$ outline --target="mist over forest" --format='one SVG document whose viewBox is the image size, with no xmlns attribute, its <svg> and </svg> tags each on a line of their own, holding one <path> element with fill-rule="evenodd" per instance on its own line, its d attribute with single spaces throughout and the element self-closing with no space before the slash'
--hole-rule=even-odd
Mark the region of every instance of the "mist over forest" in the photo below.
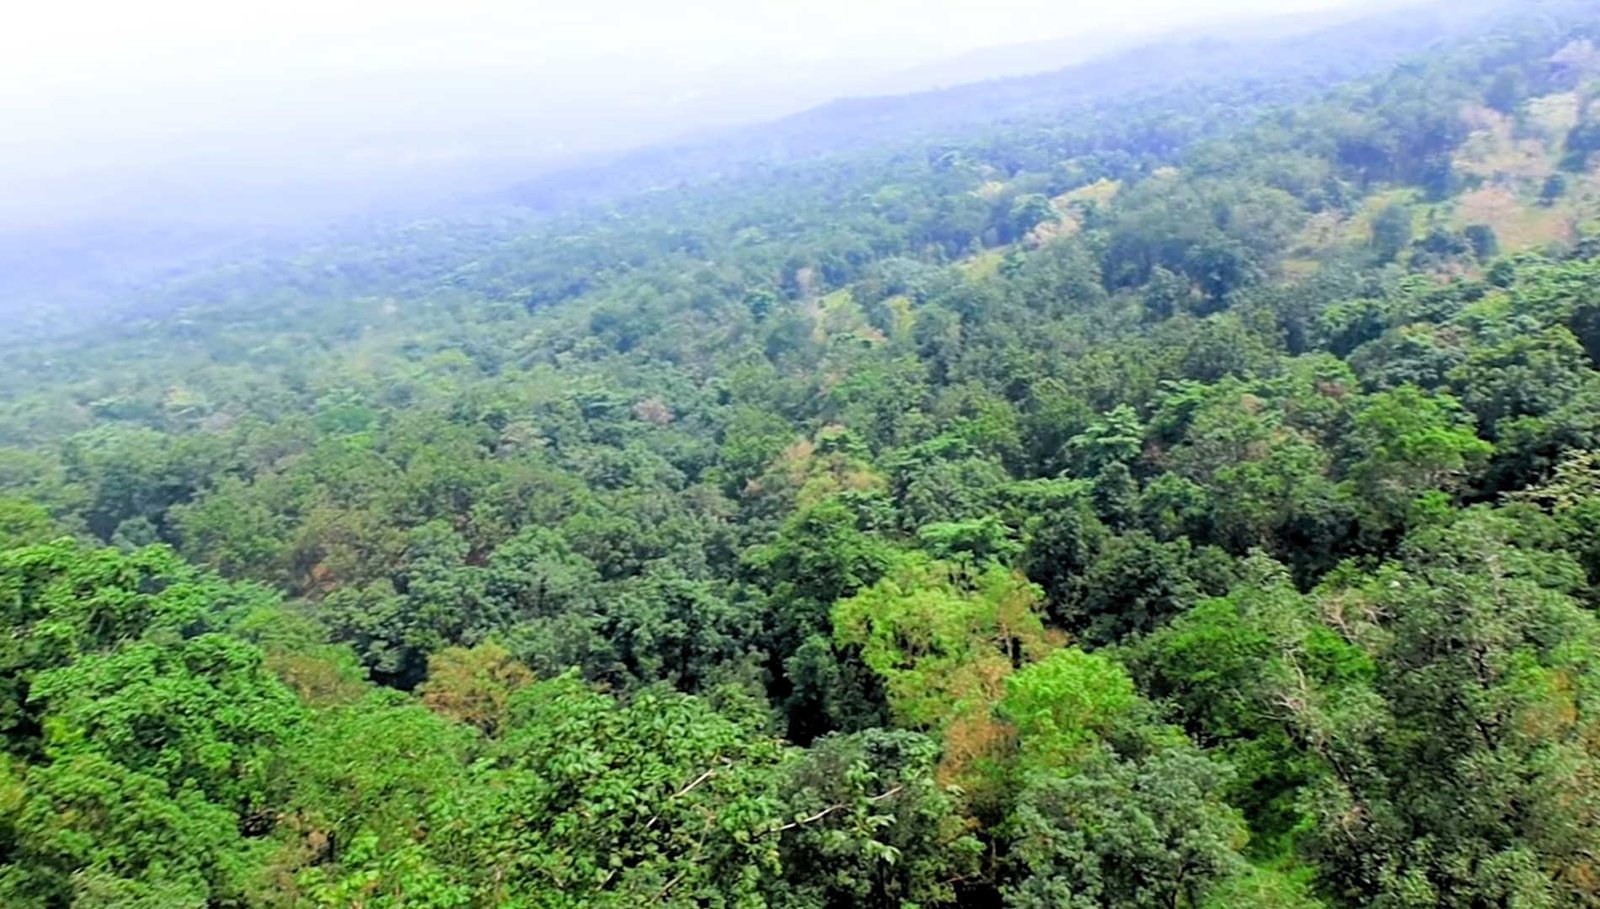
<svg viewBox="0 0 1600 909">
<path fill-rule="evenodd" d="M 301 249 L 432 219 L 520 219 L 598 203 L 659 186 L 712 180 L 727 170 L 898 142 L 964 121 L 983 123 L 1007 115 L 988 106 L 1054 105 L 1135 76 L 1150 43 L 1236 65 L 1228 47 L 1252 49 L 1362 16 L 1364 8 L 1329 0 L 1300 0 L 1265 18 L 1242 13 L 1257 0 L 1226 0 L 1217 11 L 1173 18 L 1075 26 L 1054 16 L 1041 33 L 1064 30 L 1063 37 L 953 52 L 961 38 L 831 43 L 820 33 L 776 59 L 701 39 L 679 53 L 619 46 L 551 53 L 548 43 L 497 40 L 491 22 L 451 27 L 430 47 L 423 16 L 350 23 L 348 35 L 330 24 L 274 48 L 263 34 L 261 49 L 230 66 L 222 48 L 165 63 L 132 53 L 101 64 L 110 83 L 136 75 L 126 89 L 52 82 L 17 59 L 12 97 L 0 92 L 0 109 L 16 120 L 10 141 L 0 144 L 0 308 L 50 310 L 48 321 L 77 326 L 161 279 L 248 258 L 289 256 Z M 1438 39 L 1466 15 L 1433 5 L 1427 12 L 1389 21 L 1404 33 L 1359 59 L 1327 63 L 1353 73 Z M 1039 85 L 1065 66 L 1102 62 L 1099 72 L 1070 71 L 1060 89 Z M 143 26 L 152 35 L 183 31 L 183 15 Z M 1194 61 L 1157 79 L 1210 75 Z M 535 15 L 525 22 L 503 12 L 509 26 L 550 28 Z M 973 83 L 964 99 L 937 90 Z M 14 52 L 30 47 L 26 29 L 18 30 Z"/>
<path fill-rule="evenodd" d="M 1597 909 L 1600 897 L 1600 6 L 1589 0 L 1361 3 L 1131 0 L 1113 10 L 998 0 L 985 9 L 884 0 L 749 6 L 718 0 L 665 13 L 617 0 L 543 10 L 396 0 L 384 15 L 302 3 L 239 13 L 174 1 L 84 20 L 44 10 L 1 41 L 0 107 L 16 116 L 0 148 L 0 324 L 0 907 L 48 909 Z"/>
</svg>

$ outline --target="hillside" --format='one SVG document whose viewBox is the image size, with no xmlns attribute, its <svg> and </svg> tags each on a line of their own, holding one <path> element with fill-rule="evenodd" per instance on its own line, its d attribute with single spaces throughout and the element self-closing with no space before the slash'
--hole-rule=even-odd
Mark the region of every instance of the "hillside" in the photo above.
<svg viewBox="0 0 1600 909">
<path fill-rule="evenodd" d="M 13 326 L 0 371 L 0 904 L 20 909 L 174 907 L 428 909 L 676 906 L 1153 909 L 1584 909 L 1600 899 L 1600 49 L 1600 14 L 1588 3 L 1519 4 L 1385 14 L 1306 35 L 1148 50 L 1041 77 L 829 108 L 732 140 L 607 166 L 557 192 L 529 183 L 518 205 L 353 233 L 323 246 L 181 273 L 120 302 L 139 319 L 51 336 Z"/>
<path fill-rule="evenodd" d="M 532 177 L 504 177 L 505 189 L 486 191 L 494 177 L 474 177 L 470 194 L 428 204 L 413 197 L 441 195 L 412 188 L 361 216 L 284 223 L 299 201 L 286 199 L 281 213 L 248 226 L 230 225 L 226 213 L 195 211 L 193 221 L 154 211 L 85 223 L 70 219 L 50 227 L 0 231 L 0 339 L 68 334 L 121 314 L 132 297 L 149 310 L 169 309 L 186 276 L 251 261 L 291 257 L 308 244 L 373 245 L 372 236 L 422 216 L 450 234 L 471 231 L 480 246 L 487 228 L 502 242 L 526 233 L 541 219 L 579 209 L 627 203 L 642 193 L 715 185 L 730 180 L 759 180 L 773 168 L 849 153 L 920 152 L 934 143 L 968 141 L 1002 122 L 1038 130 L 1059 130 L 1063 123 L 1101 121 L 1142 107 L 1150 117 L 1180 108 L 1174 88 L 1209 98 L 1211 116 L 1164 124 L 1166 142 L 1187 142 L 1199 135 L 1235 127 L 1265 105 L 1304 101 L 1334 82 L 1365 76 L 1436 43 L 1485 30 L 1500 12 L 1492 1 L 1472 4 L 1412 2 L 1403 9 L 1348 21 L 1350 12 L 1329 19 L 1289 17 L 1172 35 L 1156 46 L 1101 35 L 1064 46 L 998 48 L 974 60 L 903 75 L 909 93 L 862 94 L 774 122 L 742 127 L 692 130 L 683 139 L 624 152 L 588 153 L 566 163 L 529 162 Z M 1030 74 L 930 91 L 925 86 L 963 72 L 1005 71 L 1010 65 Z M 436 259 L 431 245 L 454 245 L 454 236 L 436 236 L 421 258 Z M 436 177 L 445 186 L 463 183 L 460 173 Z M 1081 131 L 1099 139 L 1103 130 L 1089 125 Z"/>
</svg>

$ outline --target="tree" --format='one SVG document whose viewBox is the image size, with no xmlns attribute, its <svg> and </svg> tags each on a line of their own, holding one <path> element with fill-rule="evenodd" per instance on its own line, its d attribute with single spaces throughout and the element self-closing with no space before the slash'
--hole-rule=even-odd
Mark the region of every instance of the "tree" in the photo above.
<svg viewBox="0 0 1600 909">
<path fill-rule="evenodd" d="M 997 460 L 990 458 L 967 457 L 963 458 L 941 458 L 908 466 L 896 480 L 898 504 L 908 527 L 914 528 L 933 523 L 951 523 L 978 520 L 993 511 L 1000 491 L 1009 480 L 1006 470 Z"/>
<path fill-rule="evenodd" d="M 282 845 L 277 861 L 296 874 L 296 878 L 324 904 L 337 905 L 336 898 L 379 900 L 382 893 L 422 901 L 426 877 L 442 878 L 460 888 L 465 875 L 444 869 L 426 836 L 433 806 L 461 797 L 474 738 L 470 729 L 429 711 L 397 692 L 380 690 L 356 702 L 317 714 L 302 737 L 284 750 L 279 777 L 283 789 Z"/>
<path fill-rule="evenodd" d="M 592 596 L 599 579 L 595 563 L 573 550 L 571 543 L 560 534 L 543 527 L 529 527 L 495 547 L 488 559 L 485 595 L 494 604 L 492 608 L 507 621 L 555 616 L 582 608 L 586 599 Z"/>
<path fill-rule="evenodd" d="M 0 498 L 0 551 L 46 542 L 57 533 L 54 521 L 42 506 L 24 500 Z"/>
<path fill-rule="evenodd" d="M 1464 238 L 1472 250 L 1475 258 L 1481 263 L 1487 263 L 1500 253 L 1500 245 L 1498 237 L 1492 226 L 1484 224 L 1471 224 L 1464 229 Z"/>
<path fill-rule="evenodd" d="M 1143 691 L 1167 707 L 1167 716 L 1179 723 L 1194 740 L 1231 765 L 1236 773 L 1229 802 L 1244 809 L 1254 831 L 1264 839 L 1280 839 L 1305 823 L 1300 792 L 1325 771 L 1324 755 L 1334 729 L 1360 725 L 1355 719 L 1370 717 L 1373 658 L 1324 623 L 1316 605 L 1299 592 L 1285 567 L 1258 554 L 1247 562 L 1239 582 L 1225 596 L 1204 600 L 1129 650 L 1130 666 Z"/>
<path fill-rule="evenodd" d="M 1193 291 L 1187 279 L 1161 266 L 1157 266 L 1152 271 L 1151 278 L 1144 288 L 1143 297 L 1145 318 L 1153 322 L 1165 320 L 1187 312 L 1193 305 Z"/>
<path fill-rule="evenodd" d="M 753 547 L 744 555 L 743 562 L 770 594 L 777 610 L 769 648 L 778 653 L 790 653 L 806 636 L 826 629 L 827 613 L 832 604 L 874 583 L 891 564 L 891 549 L 883 542 L 859 529 L 857 514 L 836 498 L 790 515 L 773 542 Z"/>
<path fill-rule="evenodd" d="M 1009 909 L 1068 907 L 1072 909 L 1183 909 L 1201 906 L 1212 886 L 1241 870 L 1242 860 L 1235 849 L 1243 840 L 1242 825 L 1220 798 L 1228 776 L 1224 768 L 1191 751 L 1171 751 L 1143 762 L 1101 761 L 1065 778 L 1039 778 L 1023 792 L 1009 824 L 1014 836 L 1012 853 L 1018 881 L 1007 888 L 1005 903 Z"/>
<path fill-rule="evenodd" d="M 99 754 L 134 772 L 202 793 L 208 800 L 243 815 L 266 808 L 270 770 L 277 747 L 297 736 L 305 714 L 291 692 L 265 669 L 260 650 L 223 635 L 207 634 L 173 645 L 142 641 L 108 653 L 83 656 L 72 664 L 40 673 L 33 681 L 29 702 L 44 705 L 44 755 L 55 762 L 86 752 Z"/>
<path fill-rule="evenodd" d="M 1109 531 L 1096 515 L 1083 484 L 1073 481 L 1049 481 L 1049 491 L 1037 497 L 1040 501 L 1025 503 L 1029 516 L 1024 523 L 1024 548 L 1022 566 L 1027 576 L 1043 588 L 1051 620 L 1065 625 L 1080 594 L 1083 576 L 1095 562 L 1110 536 Z"/>
<path fill-rule="evenodd" d="M 1554 326 L 1543 331 L 1524 333 L 1476 349 L 1449 375 L 1462 403 L 1476 415 L 1486 437 L 1494 441 L 1502 421 L 1521 416 L 1546 416 L 1576 396 L 1591 379 L 1584 350 L 1568 329 L 1562 326 Z"/>
<path fill-rule="evenodd" d="M 1084 432 L 1069 440 L 1068 447 L 1079 476 L 1094 476 L 1111 463 L 1127 464 L 1137 457 L 1142 449 L 1144 430 L 1136 412 L 1128 405 L 1122 405 L 1091 422 Z"/>
<path fill-rule="evenodd" d="M 1378 263 L 1385 264 L 1395 261 L 1410 244 L 1413 236 L 1413 217 L 1410 209 L 1406 204 L 1395 202 L 1382 209 L 1373 220 L 1372 227 L 1371 248 Z"/>
<path fill-rule="evenodd" d="M 104 754 L 88 750 L 31 770 L 21 779 L 10 766 L 0 766 L 8 795 L 5 821 L 8 849 L 0 861 L 0 894 L 9 906 L 37 909 L 60 905 L 155 905 L 198 908 L 243 897 L 249 865 L 246 844 L 239 832 L 240 817 L 226 807 L 207 800 L 202 793 L 123 766 Z"/>
<path fill-rule="evenodd" d="M 972 521 L 928 524 L 917 531 L 918 542 L 936 559 L 949 562 L 964 561 L 978 566 L 997 565 L 1010 565 L 1023 548 L 1015 539 L 1013 530 L 993 516 Z"/>
<path fill-rule="evenodd" d="M 971 799 L 987 800 L 993 780 L 987 769 L 1005 739 L 1005 728 L 994 718 L 994 706 L 1002 698 L 1005 679 L 1017 669 L 1049 652 L 1058 643 L 1041 622 L 1038 589 L 1001 565 L 981 567 L 936 562 L 915 554 L 907 557 L 880 582 L 837 604 L 832 612 L 835 644 L 857 650 L 864 665 L 881 681 L 892 720 L 902 727 L 938 734 L 944 744 L 940 778 L 959 781 L 975 790 Z"/>
<path fill-rule="evenodd" d="M 1581 173 L 1587 166 L 1589 159 L 1596 150 L 1600 150 L 1600 122 L 1588 121 L 1579 123 L 1568 132 L 1565 143 L 1566 153 L 1562 161 L 1562 167 L 1569 171 Z"/>
<path fill-rule="evenodd" d="M 827 108 L 748 140 L 638 153 L 526 188 L 492 217 L 340 231 L 340 242 L 261 260 L 172 269 L 137 298 L 138 319 L 90 331 L 23 305 L 0 332 L 0 905 L 25 909 L 565 909 L 657 905 L 720 909 L 1095 907 L 1171 909 L 1598 909 L 1600 702 L 1600 259 L 1574 187 L 1600 141 L 1592 101 L 1600 11 L 1588 0 L 1544 0 L 1452 15 L 1448 35 L 1403 12 L 1283 42 L 1175 45 L 1045 77 Z M 1480 212 L 1542 187 L 1545 213 Z M 1541 141 L 1572 170 L 1548 180 L 1535 153 Z M 1570 248 L 1522 249 L 1570 226 Z"/>
<path fill-rule="evenodd" d="M 1048 197 L 1038 194 L 1025 194 L 1017 197 L 1012 201 L 1007 220 L 1005 239 L 1015 241 L 1024 237 L 1041 223 L 1060 221 L 1060 214 L 1056 211 Z"/>
<path fill-rule="evenodd" d="M 1190 547 L 1186 540 L 1163 544 L 1141 530 L 1110 538 L 1083 577 L 1076 597 L 1057 613 L 1088 643 L 1103 645 L 1121 642 L 1132 635 L 1149 632 L 1189 607 L 1198 596 L 1198 589 L 1188 572 Z"/>
<path fill-rule="evenodd" d="M 756 645 L 760 634 L 756 617 L 740 604 L 730 603 L 714 585 L 668 574 L 653 574 L 617 588 L 608 610 L 608 634 L 624 667 L 636 679 L 644 683 L 664 681 L 688 692 L 703 691 L 713 679 L 719 668 L 735 664 Z"/>
<path fill-rule="evenodd" d="M 997 684 L 1018 664 L 1046 653 L 1051 645 L 1037 610 L 1038 590 L 1002 566 L 974 567 L 938 562 L 916 555 L 905 557 L 882 581 L 837 604 L 832 613 L 837 643 L 861 648 L 862 661 L 883 679 L 896 720 L 910 728 L 939 730 L 955 717 L 994 704 L 1000 694 Z"/>
<path fill-rule="evenodd" d="M 1329 887 L 1359 905 L 1394 905 L 1423 898 L 1431 905 L 1466 906 L 1490 903 L 1577 906 L 1593 900 L 1593 856 L 1577 843 L 1593 841 L 1596 815 L 1588 799 L 1571 788 L 1594 771 L 1591 750 L 1580 743 L 1588 733 L 1585 690 L 1593 669 L 1588 642 L 1596 634 L 1593 618 L 1569 597 L 1582 575 L 1567 555 L 1518 544 L 1531 528 L 1519 515 L 1477 509 L 1415 535 L 1404 548 L 1404 561 L 1357 583 L 1359 587 L 1324 594 L 1345 617 L 1358 617 L 1347 631 L 1372 652 L 1376 668 L 1367 715 L 1359 723 L 1318 731 L 1319 722 L 1302 728 L 1318 742 L 1329 773 L 1305 794 L 1315 824 L 1311 847 Z"/>
<path fill-rule="evenodd" d="M 824 737 L 786 766 L 781 791 L 787 814 L 800 819 L 781 836 L 782 889 L 771 897 L 772 905 L 802 907 L 840 905 L 956 905 L 956 881 L 977 873 L 982 844 L 966 832 L 968 826 L 956 812 L 956 799 L 935 780 L 938 744 L 917 733 L 876 729 L 852 735 Z"/>
<path fill-rule="evenodd" d="M 589 689 L 571 676 L 523 688 L 513 700 L 511 724 L 489 761 L 482 763 L 464 799 L 444 805 L 437 822 L 449 831 L 445 854 L 457 856 L 479 900 L 503 899 L 512 893 L 546 906 L 628 906 L 643 902 L 686 907 L 724 899 L 754 901 L 766 880 L 779 873 L 778 839 L 786 822 L 776 790 L 784 751 L 775 740 L 716 715 L 700 700 L 673 694 L 641 693 L 626 704 Z"/>
<path fill-rule="evenodd" d="M 1168 450 L 1168 464 L 1173 473 L 1201 487 L 1209 495 L 1214 542 L 1238 554 L 1260 546 L 1287 558 L 1336 550 L 1345 516 L 1330 478 L 1329 453 L 1309 433 L 1286 418 L 1290 412 L 1317 412 L 1312 401 L 1277 390 L 1255 389 L 1237 380 L 1226 380 L 1211 386 L 1185 383 L 1168 395 L 1153 422 L 1153 432 L 1176 443 Z"/>
<path fill-rule="evenodd" d="M 1417 497 L 1430 490 L 1453 492 L 1486 463 L 1494 448 L 1476 436 L 1471 418 L 1454 398 L 1447 395 L 1427 395 L 1409 385 L 1377 394 L 1367 400 L 1355 416 L 1354 427 L 1346 441 L 1354 459 L 1348 469 L 1348 494 L 1383 526 L 1399 526 Z"/>
<path fill-rule="evenodd" d="M 1015 728 L 1018 739 L 1020 773 L 1045 775 L 1069 771 L 1095 758 L 1105 742 L 1123 731 L 1141 704 L 1125 669 L 1109 658 L 1073 647 L 1060 649 L 1008 678 L 1001 711 Z"/>
<path fill-rule="evenodd" d="M 149 638 L 165 640 L 192 636 L 221 627 L 230 608 L 242 612 L 275 604 L 277 599 L 261 588 L 226 584 L 185 564 L 166 547 L 154 547 L 129 553 L 84 547 L 68 539 L 0 552 L 0 624 L 10 630 L 0 641 L 0 723 L 9 751 L 29 751 L 43 734 L 33 687 L 38 674 L 69 667 L 84 657 L 106 654 L 125 642 Z"/>
<path fill-rule="evenodd" d="M 512 694 L 535 681 L 533 673 L 513 658 L 508 650 L 492 641 L 470 648 L 450 647 L 428 656 L 428 676 L 418 689 L 424 704 L 430 709 L 452 720 L 475 727 L 487 735 L 494 735 L 504 722 L 508 701 Z"/>
<path fill-rule="evenodd" d="M 1497 72 L 1485 95 L 1485 102 L 1488 106 L 1501 113 L 1510 115 L 1516 112 L 1527 92 L 1527 83 L 1520 69 L 1508 65 Z"/>
<path fill-rule="evenodd" d="M 1568 181 L 1566 175 L 1559 173 L 1552 173 L 1543 182 L 1540 195 L 1540 201 L 1545 207 L 1549 207 L 1566 195 L 1568 188 Z"/>
<path fill-rule="evenodd" d="M 9 758 L 0 763 L 0 791 L 5 791 L 9 848 L 0 857 L 0 892 L 10 904 L 45 907 L 72 899 L 78 905 L 206 905 L 240 900 L 248 883 L 250 839 L 272 830 L 272 768 L 281 749 L 301 732 L 305 714 L 288 690 L 265 670 L 259 650 L 223 635 L 207 634 L 175 642 L 137 641 L 109 651 L 84 654 L 68 664 L 40 671 L 30 679 L 29 704 L 42 712 L 43 739 L 31 766 L 19 776 Z"/>
</svg>

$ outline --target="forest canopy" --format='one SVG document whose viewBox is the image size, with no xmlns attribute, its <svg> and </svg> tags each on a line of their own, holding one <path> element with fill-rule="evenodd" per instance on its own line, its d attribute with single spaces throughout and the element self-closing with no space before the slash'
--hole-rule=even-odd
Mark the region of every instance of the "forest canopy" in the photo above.
<svg viewBox="0 0 1600 909">
<path fill-rule="evenodd" d="M 425 909 L 679 906 L 1150 909 L 1577 909 L 1600 906 L 1600 169 L 1600 20 L 1584 3 L 1515 10 L 1479 34 L 1284 105 L 1285 75 L 1166 86 L 1073 118 L 1033 112 L 936 142 L 907 137 L 500 225 L 424 224 L 354 245 L 177 278 L 140 322 L 8 346 L 0 375 L 0 901 L 18 909 L 185 907 Z"/>
</svg>

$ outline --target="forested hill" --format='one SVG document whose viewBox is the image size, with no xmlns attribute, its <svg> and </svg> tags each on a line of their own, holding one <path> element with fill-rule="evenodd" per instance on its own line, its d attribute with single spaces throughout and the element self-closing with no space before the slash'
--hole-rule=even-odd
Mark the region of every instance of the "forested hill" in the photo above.
<svg viewBox="0 0 1600 909">
<path fill-rule="evenodd" d="M 7 348 L 0 373 L 0 905 L 22 909 L 574 909 L 578 907 L 1234 909 L 1590 909 L 1600 905 L 1600 132 L 1600 10 L 1589 3 L 1517 3 L 1396 66 L 1302 96 L 1301 75 L 1166 86 L 1071 116 L 1048 112 L 697 181 L 538 221 L 443 221 L 173 281 L 142 322 Z"/>
<path fill-rule="evenodd" d="M 1340 81 L 1369 76 L 1427 48 L 1485 32 L 1508 15 L 1500 0 L 1410 1 L 1402 9 L 1354 18 L 1349 11 L 1329 19 L 1288 17 L 1173 34 L 1158 44 L 1127 48 L 1116 42 L 1086 61 L 1055 71 L 895 96 L 849 98 L 772 123 L 691 133 L 681 140 L 618 154 L 596 154 L 569 166 L 538 165 L 534 174 L 498 192 L 477 192 L 448 205 L 397 198 L 387 208 L 426 213 L 430 220 L 411 224 L 382 208 L 321 223 L 234 225 L 214 212 L 190 225 L 132 213 L 88 225 L 72 222 L 46 229 L 0 231 L 0 349 L 77 332 L 133 313 L 159 316 L 213 298 L 195 289 L 196 276 L 218 271 L 208 288 L 238 291 L 240 265 L 283 271 L 310 246 L 324 247 L 309 257 L 315 270 L 363 261 L 359 288 L 376 293 L 399 281 L 429 281 L 492 247 L 535 232 L 543 219 L 604 206 L 630 207 L 649 194 L 695 192 L 740 181 L 765 181 L 772 170 L 842 155 L 924 154 L 932 147 L 997 138 L 1000 128 L 1058 131 L 1067 124 L 1089 141 L 1105 142 L 1121 129 L 1114 124 L 1140 111 L 1148 135 L 1127 137 L 1143 151 L 1169 155 L 1182 145 L 1247 124 L 1267 106 L 1304 102 Z M 989 158 L 1007 168 L 1036 165 L 1039 136 L 1013 136 L 1009 153 Z M 289 282 L 304 290 L 305 274 L 287 280 L 280 272 L 244 295 L 253 298 Z M 1042 50 L 1020 48 L 1017 56 L 1034 56 L 1044 68 Z M 889 178 L 874 174 L 867 182 L 874 187 Z M 1191 115 L 1202 98 L 1205 114 Z"/>
<path fill-rule="evenodd" d="M 723 131 L 618 156 L 616 160 L 554 171 L 515 187 L 510 198 L 537 211 L 625 198 L 629 192 L 702 184 L 822 156 L 889 146 L 919 152 L 932 145 L 970 141 L 976 132 L 993 133 L 998 125 L 1056 129 L 1124 118 L 1142 105 L 1160 113 L 1169 143 L 1234 129 L 1266 106 L 1303 102 L 1343 80 L 1365 77 L 1434 46 L 1479 35 L 1508 20 L 1506 5 L 1490 0 L 1412 3 L 1352 20 L 1270 19 L 1251 30 L 1236 24 L 1174 34 L 1154 44 L 1112 48 L 1081 63 L 1056 70 L 898 95 L 848 98 L 771 123 Z M 1204 116 L 1188 118 L 1186 108 L 1199 96 L 1212 102 Z M 1101 126 L 1090 133 L 1102 139 Z"/>
</svg>

